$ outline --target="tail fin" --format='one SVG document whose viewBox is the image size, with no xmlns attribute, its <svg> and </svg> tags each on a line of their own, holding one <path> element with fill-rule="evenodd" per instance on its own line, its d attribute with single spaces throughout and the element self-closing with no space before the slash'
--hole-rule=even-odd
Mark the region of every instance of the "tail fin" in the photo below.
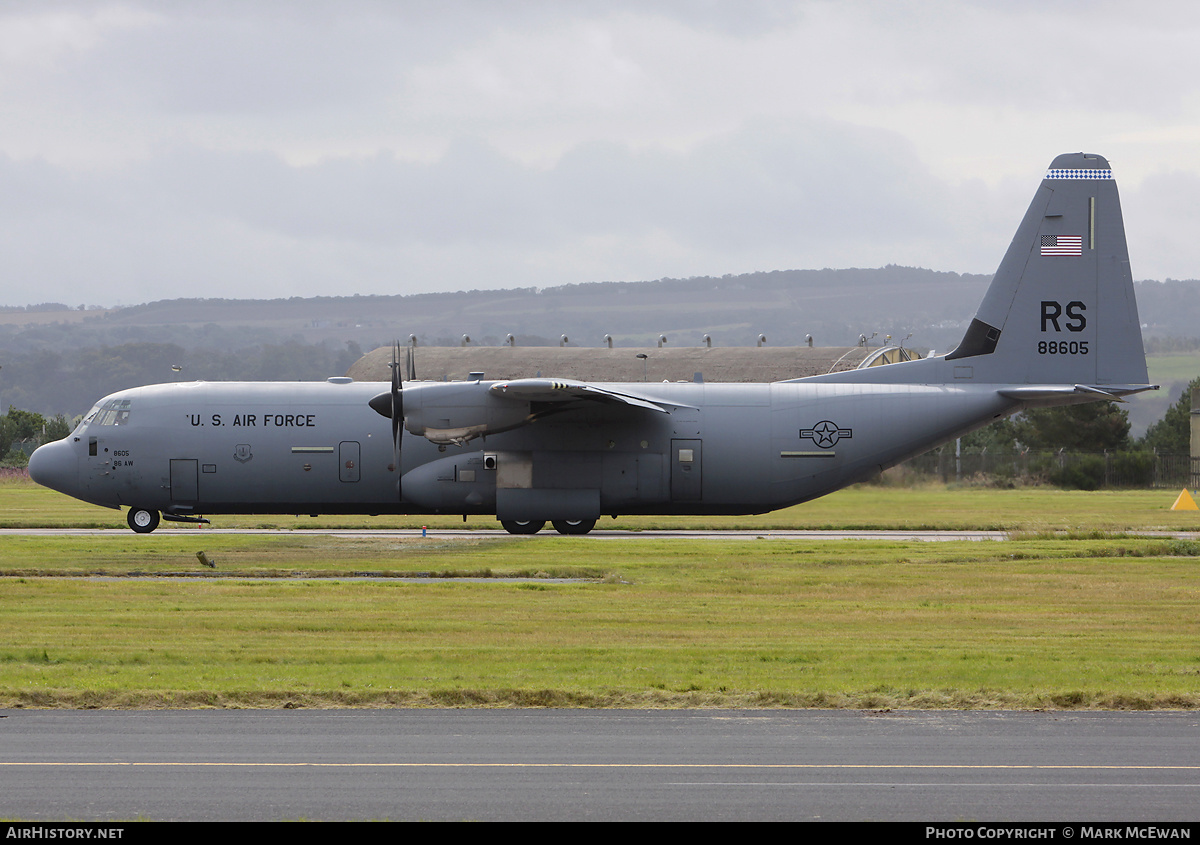
<svg viewBox="0 0 1200 845">
<path fill-rule="evenodd" d="M 945 358 L 959 369 L 969 369 L 974 382 L 1020 384 L 1068 384 L 1120 388 L 1146 384 L 1147 372 L 1119 198 L 1108 161 L 1097 155 L 1078 153 L 1057 156 L 1049 168 L 961 344 Z"/>
</svg>

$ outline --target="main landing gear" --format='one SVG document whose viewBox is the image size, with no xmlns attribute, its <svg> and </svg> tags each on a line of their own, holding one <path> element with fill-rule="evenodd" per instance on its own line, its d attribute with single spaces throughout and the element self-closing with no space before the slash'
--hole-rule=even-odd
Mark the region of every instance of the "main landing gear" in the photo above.
<svg viewBox="0 0 1200 845">
<path fill-rule="evenodd" d="M 528 535 L 535 534 L 545 526 L 545 521 L 524 521 L 502 520 L 501 525 L 508 533 L 516 535 Z"/>
<path fill-rule="evenodd" d="M 552 525 L 558 533 L 566 535 L 579 535 L 586 534 L 594 528 L 596 520 L 589 519 L 587 520 L 553 520 Z M 501 524 L 504 529 L 511 534 L 523 534 L 528 535 L 535 534 L 544 527 L 546 521 L 524 521 L 502 520 Z"/>
<path fill-rule="evenodd" d="M 137 533 L 151 533 L 160 525 L 160 515 L 158 511 L 149 509 L 132 507 L 127 512 L 127 521 L 130 528 Z"/>
<path fill-rule="evenodd" d="M 589 520 L 554 520 L 552 523 L 556 531 L 561 534 L 568 535 L 581 535 L 589 533 L 595 525 L 596 520 L 593 519 Z"/>
</svg>

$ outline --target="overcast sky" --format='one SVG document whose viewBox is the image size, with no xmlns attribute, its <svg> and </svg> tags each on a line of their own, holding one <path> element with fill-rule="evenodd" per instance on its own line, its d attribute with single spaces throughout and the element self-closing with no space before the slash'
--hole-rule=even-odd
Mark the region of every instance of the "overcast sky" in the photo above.
<svg viewBox="0 0 1200 845">
<path fill-rule="evenodd" d="M 972 273 L 993 273 L 1047 165 L 1056 154 L 1083 150 L 1108 156 L 1121 189 L 1135 278 L 1200 278 L 1200 4 L 1189 2 L 915 2 L 803 1 L 473 2 L 232 2 L 72 2 L 0 0 L 0 303 L 130 304 L 179 296 L 262 297 L 425 292 L 830 267 L 876 267 L 892 263 Z"/>
</svg>

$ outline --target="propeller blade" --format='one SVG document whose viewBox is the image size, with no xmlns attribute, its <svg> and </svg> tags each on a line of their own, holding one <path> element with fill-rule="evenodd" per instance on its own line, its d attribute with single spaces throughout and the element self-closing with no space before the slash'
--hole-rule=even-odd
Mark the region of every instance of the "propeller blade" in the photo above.
<svg viewBox="0 0 1200 845">
<path fill-rule="evenodd" d="M 403 431 L 403 402 L 402 395 L 403 385 L 400 374 L 399 349 L 399 343 L 395 340 L 391 365 L 391 416 L 393 447 L 393 464 L 396 468 L 398 497 L 402 499 L 402 492 L 400 488 L 400 478 L 402 474 L 401 460 L 401 450 Z M 408 355 L 411 362 L 411 348 Z"/>
<path fill-rule="evenodd" d="M 393 461 L 389 470 L 397 472 L 397 489 L 398 501 L 402 496 L 399 479 L 402 475 L 401 450 L 403 439 L 404 416 L 403 401 L 403 383 L 400 370 L 399 345 L 398 341 L 393 344 L 392 358 L 389 364 L 391 371 L 391 382 L 389 391 L 374 396 L 368 403 L 371 408 L 381 415 L 390 418 L 393 444 Z M 408 353 L 407 368 L 411 373 L 413 368 L 411 348 Z"/>
</svg>

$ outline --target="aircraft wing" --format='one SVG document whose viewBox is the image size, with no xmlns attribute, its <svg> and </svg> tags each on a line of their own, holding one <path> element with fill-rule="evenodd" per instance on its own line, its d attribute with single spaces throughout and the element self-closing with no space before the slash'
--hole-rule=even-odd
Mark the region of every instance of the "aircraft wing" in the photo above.
<svg viewBox="0 0 1200 845">
<path fill-rule="evenodd" d="M 495 395 L 516 400 L 557 403 L 583 399 L 614 403 L 670 414 L 670 408 L 695 408 L 691 406 L 604 387 L 567 379 L 529 378 L 494 383 L 489 389 Z"/>
</svg>

